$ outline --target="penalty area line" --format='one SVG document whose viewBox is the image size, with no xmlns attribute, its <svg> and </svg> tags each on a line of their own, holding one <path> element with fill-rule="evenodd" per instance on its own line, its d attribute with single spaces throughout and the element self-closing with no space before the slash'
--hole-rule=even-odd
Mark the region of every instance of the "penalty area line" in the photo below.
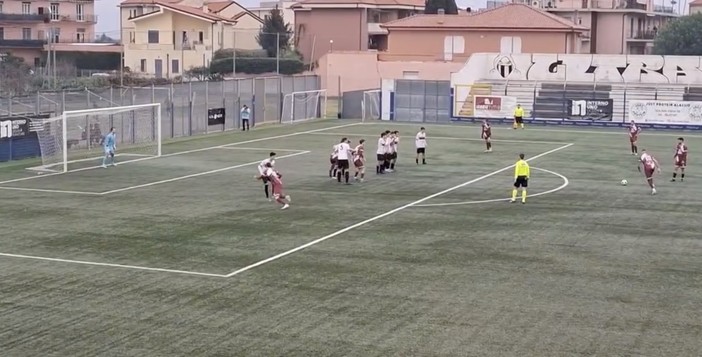
<svg viewBox="0 0 702 357">
<path fill-rule="evenodd" d="M 35 260 L 75 264 L 106 267 L 119 268 L 148 271 L 159 272 L 174 273 L 188 275 L 215 277 L 222 278 L 226 277 L 226 275 L 200 272 L 179 270 L 159 268 L 155 268 L 139 266 L 118 264 L 85 261 L 54 258 L 6 253 L 0 253 L 0 256 L 12 258 L 28 259 Z"/>
<path fill-rule="evenodd" d="M 474 179 L 457 185 L 396 208 L 339 230 L 335 232 L 297 247 L 246 266 L 226 275 L 226 277 L 231 277 L 245 272 L 295 253 L 352 230 L 381 219 L 445 194 L 496 175 L 508 170 L 514 167 L 514 165 L 510 165 Z M 531 161 L 539 158 L 573 146 L 573 142 L 534 156 L 525 161 Z"/>
<path fill-rule="evenodd" d="M 231 170 L 243 167 L 260 164 L 260 160 L 222 168 L 198 173 L 153 182 L 107 191 L 99 193 L 101 195 L 106 195 L 121 192 L 163 184 L 208 175 Z M 291 154 L 279 156 L 277 159 L 287 158 L 307 154 L 311 151 L 302 151 Z"/>
<path fill-rule="evenodd" d="M 32 192 L 55 193 L 69 194 L 86 195 L 98 195 L 96 196 L 102 195 L 102 193 L 96 192 L 79 191 L 63 190 L 44 189 L 34 188 L 8 187 L 10 186 L 0 186 L 0 190 L 28 191 Z"/>
</svg>

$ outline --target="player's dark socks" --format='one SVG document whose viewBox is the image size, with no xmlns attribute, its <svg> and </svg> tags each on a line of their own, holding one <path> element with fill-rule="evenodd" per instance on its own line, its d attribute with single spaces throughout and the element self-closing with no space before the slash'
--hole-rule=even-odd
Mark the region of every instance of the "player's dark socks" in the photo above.
<svg viewBox="0 0 702 357">
<path fill-rule="evenodd" d="M 424 158 L 422 161 L 422 164 L 426 164 L 426 160 Z"/>
<path fill-rule="evenodd" d="M 269 186 L 268 184 L 264 184 L 264 190 L 266 198 L 269 198 Z"/>
<path fill-rule="evenodd" d="M 419 160 L 418 157 L 415 161 L 417 165 L 419 164 Z"/>
<path fill-rule="evenodd" d="M 680 181 L 682 182 L 684 180 L 685 174 L 683 173 L 682 172 Z"/>
<path fill-rule="evenodd" d="M 348 185 L 349 181 L 349 176 L 350 178 L 349 172 L 345 172 L 345 181 Z"/>
<path fill-rule="evenodd" d="M 487 142 L 489 143 L 486 143 L 487 147 L 487 150 L 491 150 L 491 143 Z"/>
<path fill-rule="evenodd" d="M 391 163 L 390 165 L 390 169 L 394 170 L 395 166 L 395 163 Z"/>
<path fill-rule="evenodd" d="M 342 172 L 340 171 L 338 171 L 336 175 L 338 183 L 339 182 L 341 182 Z"/>
<path fill-rule="evenodd" d="M 354 177 L 355 178 L 357 178 L 359 174 L 359 172 L 355 172 Z"/>
</svg>

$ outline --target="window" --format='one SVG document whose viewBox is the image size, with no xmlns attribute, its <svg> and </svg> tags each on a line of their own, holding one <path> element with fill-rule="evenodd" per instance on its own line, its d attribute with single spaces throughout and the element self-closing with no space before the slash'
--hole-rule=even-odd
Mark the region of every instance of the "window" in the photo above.
<svg viewBox="0 0 702 357">
<path fill-rule="evenodd" d="M 148 33 L 148 43 L 151 44 L 158 44 L 159 42 L 159 32 L 155 30 L 149 30 Z"/>
<path fill-rule="evenodd" d="M 461 54 L 465 52 L 465 42 L 463 36 L 446 36 L 444 40 L 444 60 L 449 61 L 453 60 L 453 54 Z"/>
<path fill-rule="evenodd" d="M 46 38 L 46 36 L 44 30 L 38 30 L 37 34 L 37 38 L 41 40 L 45 40 Z"/>
<path fill-rule="evenodd" d="M 85 21 L 84 6 L 85 5 L 81 3 L 77 3 L 76 6 L 76 20 L 79 21 Z"/>
<path fill-rule="evenodd" d="M 4 28 L 2 27 L 0 27 L 0 40 L 3 39 L 4 39 Z"/>
<path fill-rule="evenodd" d="M 204 42 L 204 32 L 200 31 L 198 35 L 198 40 L 200 44 L 203 44 Z"/>
<path fill-rule="evenodd" d="M 4 12 L 2 11 L 3 7 L 3 3 L 4 2 L 0 1 L 0 13 Z"/>
<path fill-rule="evenodd" d="M 27 15 L 31 13 L 31 3 L 29 2 L 23 2 L 22 5 L 22 14 L 23 14 Z"/>
<path fill-rule="evenodd" d="M 37 67 L 41 66 L 41 58 L 38 57 L 34 57 L 34 66 Z"/>
<path fill-rule="evenodd" d="M 501 37 L 500 49 L 501 48 L 500 52 L 504 54 L 510 54 L 517 53 L 515 54 L 521 53 L 522 44 L 521 37 Z"/>
<path fill-rule="evenodd" d="M 52 28 L 51 31 L 51 36 L 53 40 L 54 43 L 59 43 L 60 41 L 60 28 Z"/>
<path fill-rule="evenodd" d="M 173 59 L 172 62 L 172 73 L 175 74 L 179 73 L 179 60 L 175 59 Z"/>
<path fill-rule="evenodd" d="M 129 32 L 129 43 L 135 43 L 135 33 L 133 32 Z"/>
<path fill-rule="evenodd" d="M 50 19 L 53 21 L 58 21 L 59 19 L 59 4 L 57 3 L 51 3 L 50 6 Z"/>
<path fill-rule="evenodd" d="M 418 80 L 419 78 L 419 72 L 417 71 L 403 71 L 403 79 L 414 80 Z"/>
<path fill-rule="evenodd" d="M 140 68 L 141 72 L 146 72 L 146 59 L 141 59 L 140 62 Z"/>
<path fill-rule="evenodd" d="M 31 40 L 31 28 L 22 28 L 22 39 L 25 40 Z"/>
</svg>

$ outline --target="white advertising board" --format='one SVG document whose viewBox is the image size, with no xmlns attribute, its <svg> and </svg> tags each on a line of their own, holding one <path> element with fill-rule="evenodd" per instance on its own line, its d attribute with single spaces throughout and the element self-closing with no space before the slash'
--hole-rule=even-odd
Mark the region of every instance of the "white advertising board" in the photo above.
<svg viewBox="0 0 702 357">
<path fill-rule="evenodd" d="M 698 125 L 702 124 L 702 102 L 690 101 L 671 101 L 639 100 L 630 100 L 628 114 L 629 119 L 640 123 L 661 124 L 689 124 Z"/>
</svg>

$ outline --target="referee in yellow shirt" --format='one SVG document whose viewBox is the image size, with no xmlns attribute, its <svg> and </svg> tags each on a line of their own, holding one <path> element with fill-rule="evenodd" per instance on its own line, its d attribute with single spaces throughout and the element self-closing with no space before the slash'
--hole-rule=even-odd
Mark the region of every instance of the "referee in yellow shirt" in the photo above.
<svg viewBox="0 0 702 357">
<path fill-rule="evenodd" d="M 520 188 L 522 189 L 522 193 L 521 198 L 522 204 L 526 203 L 527 192 L 528 182 L 530 175 L 530 168 L 528 162 L 524 160 L 525 156 L 522 152 L 519 156 L 520 159 L 516 162 L 515 167 L 515 178 L 514 187 L 512 191 L 512 197 L 510 202 L 512 203 L 516 202 L 517 195 Z"/>
<path fill-rule="evenodd" d="M 513 130 L 514 128 L 516 130 L 519 125 L 523 130 L 524 128 L 523 118 L 524 116 L 524 110 L 521 106 L 518 103 L 514 111 L 514 117 Z"/>
</svg>

